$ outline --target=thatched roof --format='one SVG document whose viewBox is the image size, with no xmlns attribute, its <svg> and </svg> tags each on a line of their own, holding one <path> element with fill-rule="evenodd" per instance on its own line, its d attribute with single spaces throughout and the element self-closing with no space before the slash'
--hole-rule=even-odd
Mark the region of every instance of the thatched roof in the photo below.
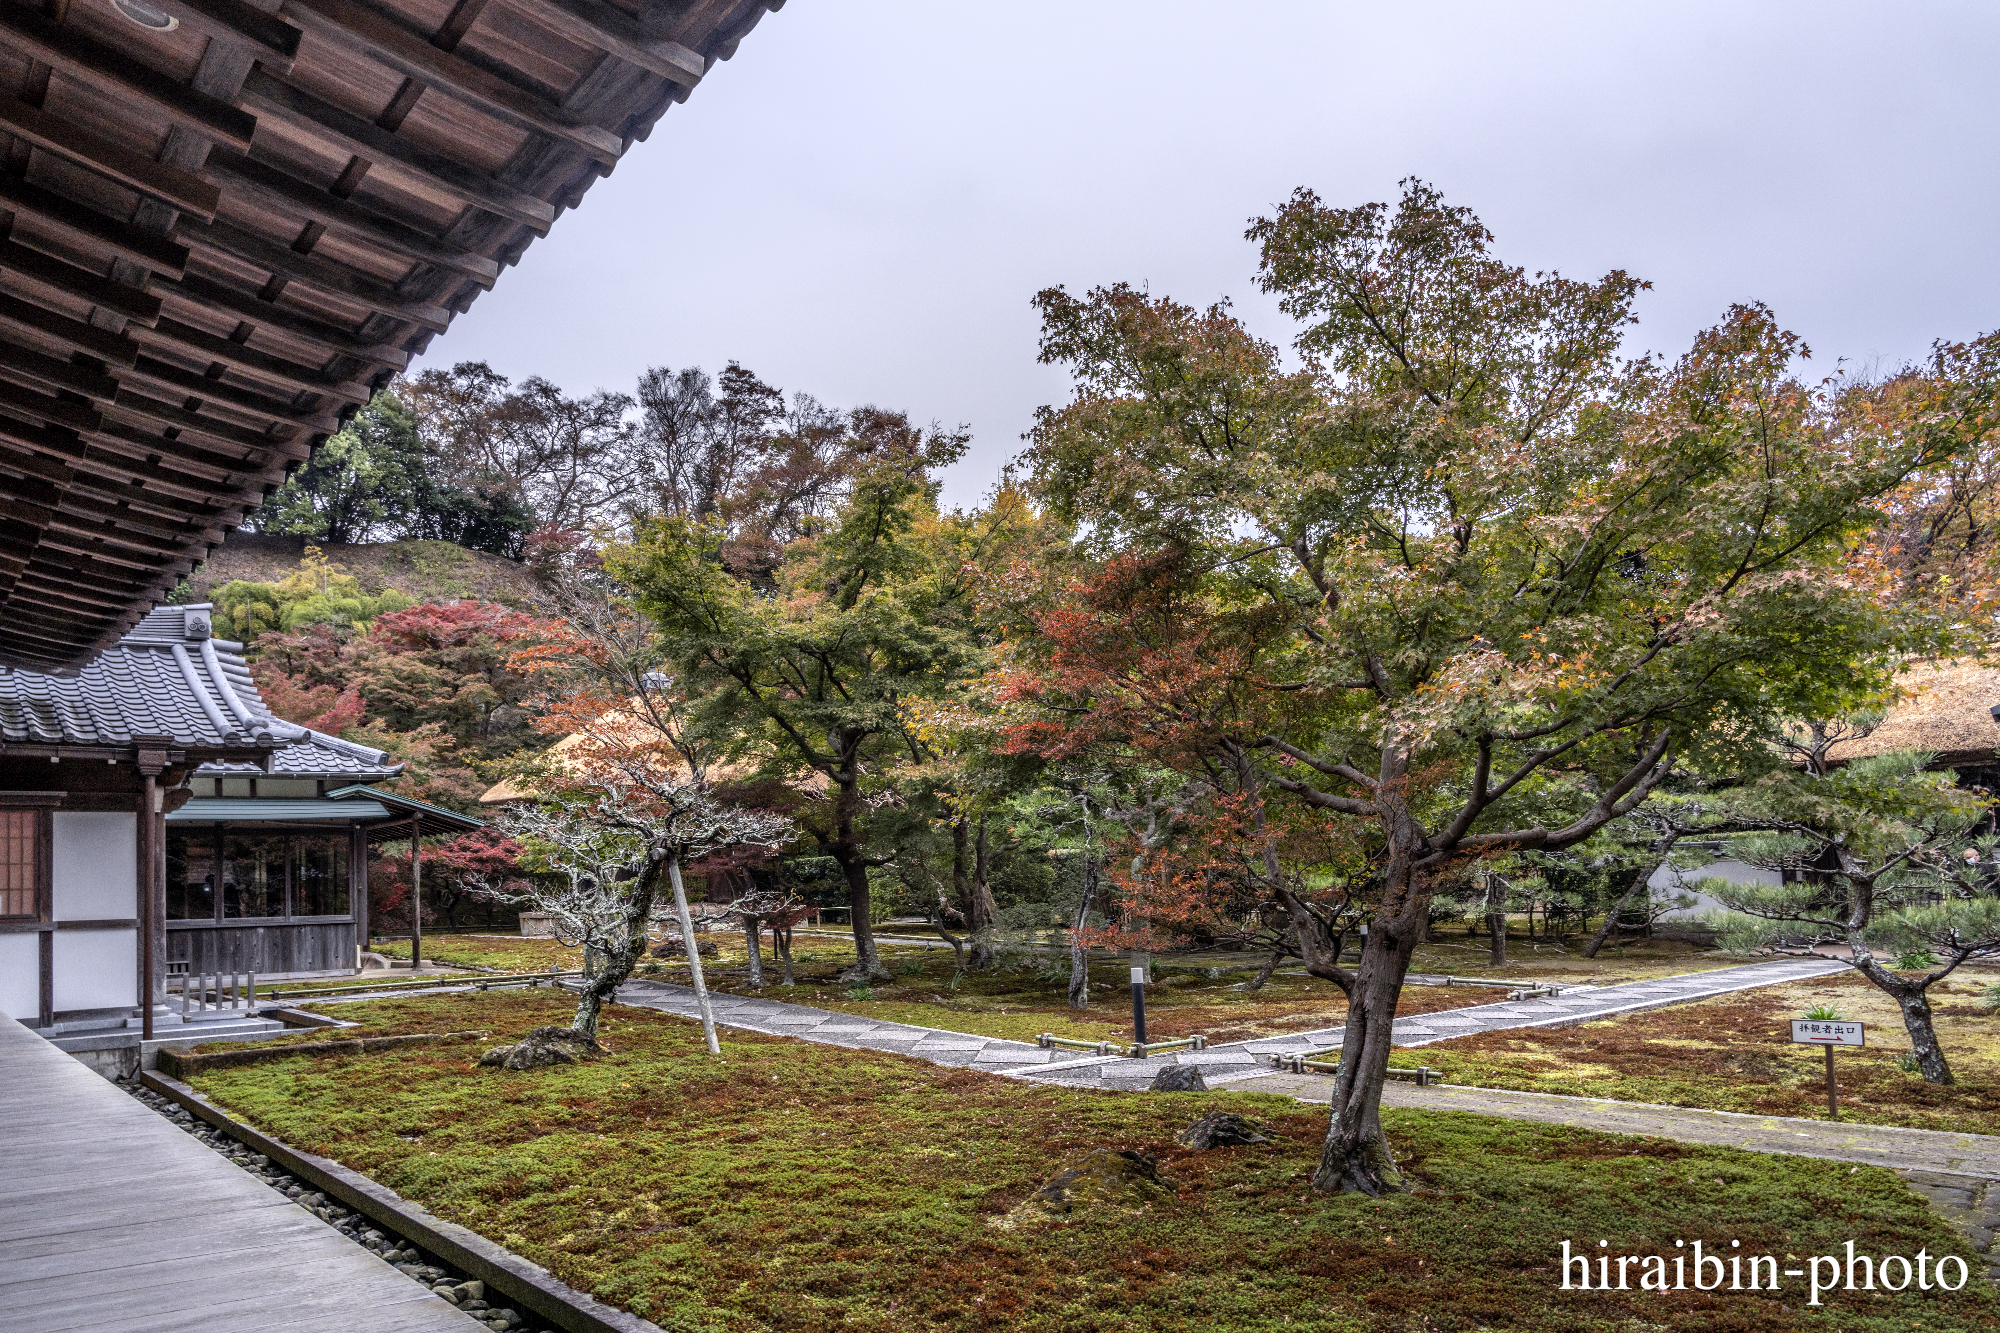
<svg viewBox="0 0 2000 1333">
<path fill-rule="evenodd" d="M 606 739 L 628 740 L 635 745 L 648 745 L 659 741 L 659 734 L 643 722 L 630 719 L 620 712 L 607 715 L 596 724 Z M 519 780 L 509 777 L 493 785 L 478 798 L 481 805 L 503 805 L 510 802 L 536 799 L 537 792 Z M 593 741 L 587 733 L 572 733 L 557 741 L 545 754 L 555 765 L 573 771 L 581 749 Z M 709 780 L 721 783 L 741 782 L 755 774 L 761 765 L 748 759 L 713 764 L 708 769 Z M 816 796 L 825 794 L 828 784 L 825 775 L 812 771 L 788 780 L 786 785 L 799 792 Z M 676 761 L 677 773 L 684 775 L 687 771 L 686 764 Z"/>
<path fill-rule="evenodd" d="M 1918 750 L 1934 753 L 1936 767 L 1965 767 L 2000 762 L 2000 724 L 1990 711 L 2000 704 L 2000 669 L 1964 659 L 1915 664 L 1897 681 L 1907 694 L 1889 709 L 1883 722 L 1865 737 L 1839 741 L 1829 749 L 1829 758 L 1836 763 L 1896 751 Z"/>
</svg>

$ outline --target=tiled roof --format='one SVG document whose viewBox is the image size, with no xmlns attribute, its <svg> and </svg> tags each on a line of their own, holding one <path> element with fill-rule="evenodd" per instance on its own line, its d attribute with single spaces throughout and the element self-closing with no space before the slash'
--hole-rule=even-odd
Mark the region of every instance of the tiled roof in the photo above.
<svg viewBox="0 0 2000 1333">
<path fill-rule="evenodd" d="M 244 762 L 204 764 L 196 772 L 201 777 L 246 776 L 329 778 L 374 781 L 401 775 L 404 765 L 390 760 L 387 752 L 363 746 L 312 730 L 306 730 L 303 740 L 281 746 L 271 757 L 268 769 Z"/>
<path fill-rule="evenodd" d="M 176 747 L 203 749 L 277 749 L 307 741 L 308 730 L 271 716 L 252 683 L 239 644 L 211 638 L 209 605 L 165 606 L 146 615 L 130 633 L 73 674 L 58 675 L 22 670 L 0 670 L 0 740 L 15 744 L 129 746 L 135 736 L 169 736 Z"/>
<path fill-rule="evenodd" d="M 390 811 L 379 802 L 360 800 L 234 798 L 208 798 L 196 797 L 165 817 L 169 822 L 264 822 L 379 821 L 388 818 Z"/>
<path fill-rule="evenodd" d="M 394 822 L 406 827 L 413 818 L 424 835 L 470 832 L 485 827 L 485 821 L 434 805 L 402 793 L 360 785 L 354 785 L 328 792 L 325 798 L 330 802 L 368 806 L 407 817 Z M 370 841 L 393 840 L 391 826 L 378 824 L 371 829 Z"/>
</svg>

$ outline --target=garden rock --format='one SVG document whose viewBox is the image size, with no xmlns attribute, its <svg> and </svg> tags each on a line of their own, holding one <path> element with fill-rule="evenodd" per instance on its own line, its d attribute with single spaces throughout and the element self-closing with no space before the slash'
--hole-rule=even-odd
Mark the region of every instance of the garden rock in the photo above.
<svg viewBox="0 0 2000 1333">
<path fill-rule="evenodd" d="M 1174 1191 L 1161 1176 L 1155 1159 L 1132 1151 L 1096 1149 L 1073 1161 L 1002 1218 L 995 1219 L 993 1224 L 1007 1230 L 1025 1223 L 1048 1221 L 1077 1221 L 1108 1214 L 1134 1215 L 1154 1203 L 1174 1197 Z"/>
<path fill-rule="evenodd" d="M 585 1057 L 601 1053 L 602 1048 L 589 1038 L 569 1027 L 548 1026 L 531 1030 L 517 1044 L 491 1049 L 480 1059 L 479 1065 L 521 1070 L 576 1062 Z"/>
<path fill-rule="evenodd" d="M 1224 1112 L 1211 1114 L 1196 1122 L 1177 1137 L 1177 1143 L 1200 1152 L 1219 1147 L 1268 1143 L 1274 1138 L 1267 1126 L 1237 1114 Z"/>
<path fill-rule="evenodd" d="M 682 937 L 672 934 L 650 950 L 650 956 L 655 958 L 686 957 L 686 947 Z M 718 949 L 715 943 L 708 941 L 699 941 L 698 952 L 701 957 L 712 958 L 718 956 Z"/>
<path fill-rule="evenodd" d="M 1148 1091 L 1190 1091 L 1201 1092 L 1208 1091 L 1208 1086 L 1198 1066 L 1174 1064 L 1162 1068 L 1149 1086 Z"/>
</svg>

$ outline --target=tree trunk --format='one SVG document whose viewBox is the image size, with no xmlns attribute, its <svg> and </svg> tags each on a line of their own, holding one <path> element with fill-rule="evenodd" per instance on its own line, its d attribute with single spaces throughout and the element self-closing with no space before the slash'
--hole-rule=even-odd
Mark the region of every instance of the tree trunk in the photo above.
<svg viewBox="0 0 2000 1333">
<path fill-rule="evenodd" d="M 932 916 L 933 929 L 954 949 L 954 972 L 947 989 L 955 992 L 966 969 L 966 941 L 962 937 L 952 934 L 945 924 L 945 910 L 948 905 L 941 900 L 938 911 Z"/>
<path fill-rule="evenodd" d="M 1647 863 L 1643 864 L 1628 887 L 1610 908 L 1601 926 L 1583 950 L 1583 958 L 1594 959 L 1616 925 L 1617 920 L 1631 900 L 1647 891 L 1651 877 L 1667 864 L 1668 856 L 1681 834 L 1676 830 L 1654 843 Z"/>
<path fill-rule="evenodd" d="M 1927 1083 L 1951 1086 L 1956 1081 L 1935 1035 L 1932 1014 L 1925 991 L 1912 986 L 1907 993 L 1896 996 L 1920 1071 Z"/>
<path fill-rule="evenodd" d="M 781 960 L 782 968 L 781 985 L 788 988 L 796 986 L 791 949 L 791 927 L 773 926 L 772 952 Z"/>
<path fill-rule="evenodd" d="M 1087 928 L 1097 889 L 1097 869 L 1094 857 L 1086 847 L 1084 854 L 1084 884 L 1080 903 L 1070 931 L 1071 972 L 1068 989 L 1068 1004 L 1071 1009 L 1080 1011 L 1089 1008 L 1089 990 L 1088 949 L 1080 942 L 1080 933 Z"/>
<path fill-rule="evenodd" d="M 997 906 L 989 885 L 990 863 L 986 815 L 982 812 L 978 819 L 971 880 L 966 906 L 967 928 L 970 941 L 969 966 L 974 970 L 991 970 L 995 965 L 993 933 L 997 914 Z"/>
<path fill-rule="evenodd" d="M 1871 951 L 1853 934 L 1849 934 L 1852 964 L 1869 982 L 1897 1002 L 1921 1073 L 1927 1083 L 1953 1085 L 1955 1079 L 1936 1037 L 1927 994 L 1928 982 L 1915 982 L 1904 979 L 1875 961 Z"/>
<path fill-rule="evenodd" d="M 1268 959 L 1251 981 L 1245 984 L 1245 994 L 1257 994 L 1274 973 L 1276 968 L 1288 953 L 1281 938 L 1279 943 L 1274 947 Z"/>
<path fill-rule="evenodd" d="M 599 1015 L 604 1001 L 615 997 L 617 987 L 629 978 L 645 952 L 653 904 L 657 892 L 659 873 L 657 865 L 650 862 L 641 872 L 626 903 L 622 928 L 622 939 L 616 947 L 598 950 L 600 965 L 581 987 L 571 1028 L 596 1042 Z"/>
<path fill-rule="evenodd" d="M 667 861 L 677 918 L 680 926 L 707 1047 L 710 1054 L 720 1055 L 712 1007 L 701 966 L 699 950 L 677 856 L 668 856 Z"/>
<path fill-rule="evenodd" d="M 840 974 L 839 980 L 850 984 L 889 979 L 891 975 L 880 961 L 872 931 L 872 896 L 868 873 L 868 861 L 860 845 L 854 825 L 855 810 L 860 798 L 856 780 L 839 783 L 836 804 L 834 838 L 822 844 L 840 867 L 848 887 L 850 922 L 855 941 L 856 961 Z"/>
<path fill-rule="evenodd" d="M 762 922 L 760 917 L 745 915 L 743 919 L 747 948 L 749 977 L 748 985 L 753 988 L 761 988 L 765 986 L 762 964 L 761 947 Z"/>
<path fill-rule="evenodd" d="M 1363 938 L 1360 959 L 1348 991 L 1348 1013 L 1328 1132 L 1311 1184 L 1319 1191 L 1355 1191 L 1377 1196 L 1405 1189 L 1380 1121 L 1380 1101 L 1392 1047 L 1395 1012 L 1410 960 L 1428 917 L 1432 893 L 1415 883 L 1409 848 L 1418 841 L 1413 822 L 1403 814 L 1411 835 L 1407 841 L 1392 838 L 1385 867 L 1383 904 Z M 1309 947 L 1301 924 L 1301 949 Z"/>
<path fill-rule="evenodd" d="M 1506 885 L 1498 875 L 1488 874 L 1487 879 L 1487 925 L 1490 938 L 1490 966 L 1503 967 L 1507 965 L 1507 922 L 1505 910 Z M 1532 937 L 1532 917 L 1530 927 Z"/>
</svg>

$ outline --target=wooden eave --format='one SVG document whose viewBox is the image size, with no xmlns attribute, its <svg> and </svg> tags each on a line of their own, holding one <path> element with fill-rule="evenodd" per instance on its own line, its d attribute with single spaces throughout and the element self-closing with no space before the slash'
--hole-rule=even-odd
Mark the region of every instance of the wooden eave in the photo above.
<svg viewBox="0 0 2000 1333">
<path fill-rule="evenodd" d="M 108 0 L 0 1 L 0 627 L 0 666 L 73 668 L 116 641 L 351 414 L 442 332 L 677 102 L 781 0 L 143 0 L 175 21 L 170 32 L 146 27 Z"/>
</svg>

